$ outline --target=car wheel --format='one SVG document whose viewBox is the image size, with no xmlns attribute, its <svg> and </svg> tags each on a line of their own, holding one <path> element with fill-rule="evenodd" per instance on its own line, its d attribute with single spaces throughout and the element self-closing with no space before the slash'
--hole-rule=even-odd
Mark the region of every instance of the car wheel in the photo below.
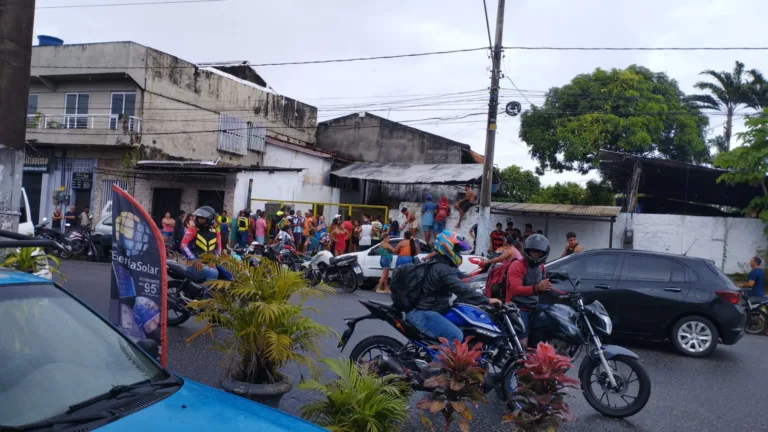
<svg viewBox="0 0 768 432">
<path fill-rule="evenodd" d="M 711 321 L 706 318 L 699 316 L 689 316 L 681 319 L 674 325 L 671 334 L 672 342 L 678 352 L 686 356 L 699 358 L 711 355 L 718 343 L 719 335 L 717 329 Z"/>
</svg>

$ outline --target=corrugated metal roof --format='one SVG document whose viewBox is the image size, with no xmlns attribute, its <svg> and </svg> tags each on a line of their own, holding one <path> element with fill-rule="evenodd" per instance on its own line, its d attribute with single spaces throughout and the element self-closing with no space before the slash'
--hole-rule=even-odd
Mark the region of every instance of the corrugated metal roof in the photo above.
<svg viewBox="0 0 768 432">
<path fill-rule="evenodd" d="M 491 209 L 497 212 L 522 213 L 533 213 L 568 216 L 616 217 L 620 212 L 622 207 L 612 206 L 597 206 L 575 205 L 553 204 L 538 204 L 518 203 L 492 202 Z"/>
<path fill-rule="evenodd" d="M 267 166 L 253 166 L 229 165 L 222 163 L 217 163 L 213 161 L 181 161 L 159 160 L 142 160 L 137 162 L 137 166 L 143 168 L 153 168 L 171 170 L 178 170 L 180 169 L 206 171 L 300 171 L 304 168 L 269 167 Z"/>
<path fill-rule="evenodd" d="M 473 181 L 481 177 L 483 173 L 483 165 L 479 164 L 391 164 L 369 163 L 355 163 L 330 173 L 345 178 L 353 178 L 391 183 L 416 184 L 461 184 Z"/>
</svg>

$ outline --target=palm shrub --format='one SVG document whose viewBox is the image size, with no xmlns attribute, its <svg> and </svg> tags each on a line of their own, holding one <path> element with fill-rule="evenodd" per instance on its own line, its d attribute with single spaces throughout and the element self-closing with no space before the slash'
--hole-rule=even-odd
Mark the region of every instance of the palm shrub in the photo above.
<svg viewBox="0 0 768 432">
<path fill-rule="evenodd" d="M 299 388 L 320 393 L 322 398 L 304 405 L 301 409 L 302 417 L 331 431 L 338 432 L 383 432 L 395 430 L 408 419 L 408 398 L 411 392 L 410 387 L 401 377 L 390 375 L 381 377 L 371 371 L 368 364 L 357 364 L 347 359 L 324 359 L 320 361 L 336 376 L 330 382 L 322 382 L 315 380 L 307 380 L 301 383 Z"/>
<path fill-rule="evenodd" d="M 24 272 L 35 274 L 46 269 L 46 264 L 49 268 L 51 273 L 59 274 L 62 279 L 66 280 L 63 274 L 59 271 L 60 261 L 58 257 L 50 254 L 46 254 L 42 248 L 34 247 L 23 247 L 7 254 L 0 263 L 0 267 L 12 268 Z"/>
<path fill-rule="evenodd" d="M 437 361 L 430 363 L 431 367 L 440 369 L 440 374 L 429 378 L 425 381 L 424 386 L 433 390 L 416 404 L 416 408 L 426 411 L 432 414 L 441 413 L 445 421 L 445 431 L 448 431 L 453 421 L 457 421 L 462 432 L 469 432 L 469 422 L 473 418 L 470 405 L 478 407 L 480 403 L 487 403 L 481 389 L 484 379 L 484 369 L 480 367 L 478 361 L 482 354 L 482 343 L 476 343 L 470 348 L 471 337 L 467 337 L 463 343 L 455 339 L 452 344 L 445 338 L 440 338 L 441 345 L 429 347 L 439 351 Z M 421 419 L 425 426 L 432 429 L 432 422 L 421 414 Z"/>
<path fill-rule="evenodd" d="M 512 413 L 504 416 L 504 421 L 513 423 L 516 431 L 532 432 L 553 431 L 572 417 L 564 400 L 567 388 L 576 388 L 579 381 L 566 376 L 566 371 L 573 366 L 569 357 L 559 355 L 551 345 L 540 342 L 536 348 L 531 350 L 525 359 L 521 360 L 522 366 L 517 373 L 518 389 L 513 395 L 513 400 L 518 408 Z"/>
<path fill-rule="evenodd" d="M 214 337 L 216 348 L 225 353 L 226 373 L 235 380 L 255 384 L 272 384 L 282 380 L 280 370 L 292 361 L 312 367 L 312 355 L 320 355 L 318 342 L 322 338 L 336 333 L 331 329 L 321 325 L 309 318 L 307 314 L 315 309 L 306 305 L 306 301 L 312 297 L 321 298 L 333 292 L 329 287 L 310 287 L 300 273 L 281 269 L 269 260 L 256 267 L 231 257 L 217 257 L 209 257 L 208 261 L 219 265 L 232 275 L 232 280 L 209 281 L 210 298 L 191 302 L 190 307 L 199 310 L 198 318 L 207 322 L 206 326 L 189 338 L 188 342 L 205 333 L 213 334 L 212 329 L 227 329 L 229 334 Z"/>
</svg>

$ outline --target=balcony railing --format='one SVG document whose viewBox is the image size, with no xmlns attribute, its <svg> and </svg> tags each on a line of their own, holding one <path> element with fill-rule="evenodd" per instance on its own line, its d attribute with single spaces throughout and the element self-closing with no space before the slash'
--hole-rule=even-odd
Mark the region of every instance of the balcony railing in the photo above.
<svg viewBox="0 0 768 432">
<path fill-rule="evenodd" d="M 58 114 L 54 115 L 42 114 L 27 115 L 27 129 L 90 129 L 113 130 L 121 130 L 126 133 L 130 132 L 141 133 L 141 127 L 142 119 L 134 116 L 109 114 Z"/>
</svg>

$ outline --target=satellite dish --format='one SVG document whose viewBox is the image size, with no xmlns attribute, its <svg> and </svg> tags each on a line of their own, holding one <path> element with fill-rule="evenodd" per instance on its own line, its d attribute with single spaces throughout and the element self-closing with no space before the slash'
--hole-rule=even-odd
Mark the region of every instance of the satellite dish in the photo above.
<svg viewBox="0 0 768 432">
<path fill-rule="evenodd" d="M 522 108 L 520 103 L 516 101 L 511 101 L 513 102 L 510 102 L 506 105 L 505 110 L 506 114 L 513 117 L 518 115 L 519 114 L 520 114 Z"/>
</svg>

